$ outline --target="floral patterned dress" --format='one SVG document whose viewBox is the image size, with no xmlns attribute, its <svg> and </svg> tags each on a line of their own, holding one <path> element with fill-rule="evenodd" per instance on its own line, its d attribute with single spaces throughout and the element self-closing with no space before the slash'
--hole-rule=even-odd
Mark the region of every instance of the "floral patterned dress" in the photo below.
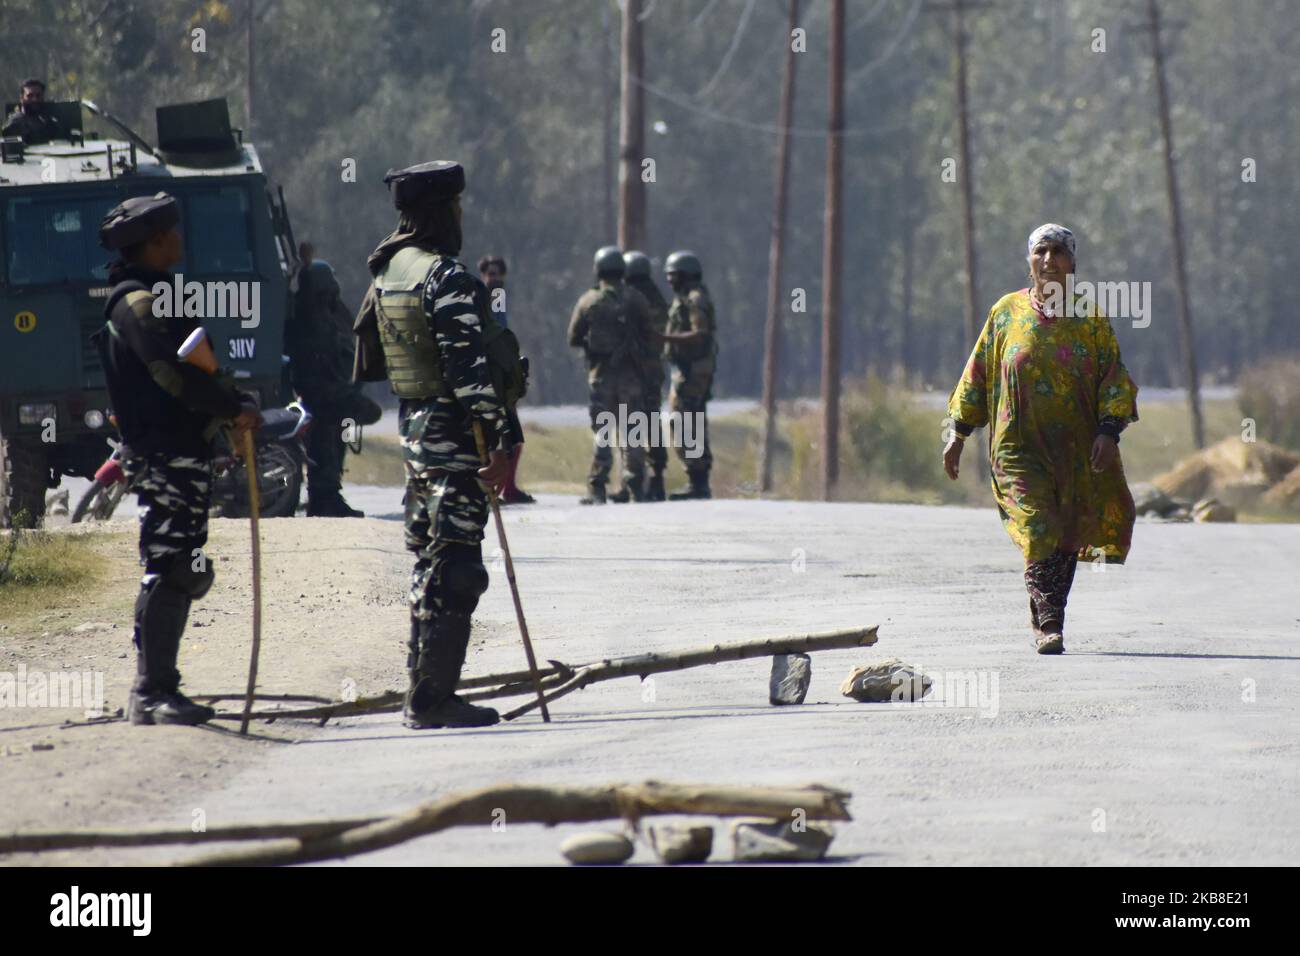
<svg viewBox="0 0 1300 956">
<path fill-rule="evenodd" d="M 1029 562 L 1042 561 L 1057 551 L 1076 553 L 1083 560 L 1123 563 L 1129 550 L 1135 511 L 1119 458 L 1101 473 L 1093 472 L 1089 459 L 1102 417 L 1127 422 L 1137 421 L 1136 387 L 1121 360 L 1118 344 L 1109 321 L 1091 304 L 1077 299 L 1074 317 L 1046 317 L 1034 307 L 1027 289 L 1005 295 L 994 305 L 947 408 L 956 421 L 976 427 L 989 425 L 989 450 L 993 491 L 1005 529 Z"/>
</svg>

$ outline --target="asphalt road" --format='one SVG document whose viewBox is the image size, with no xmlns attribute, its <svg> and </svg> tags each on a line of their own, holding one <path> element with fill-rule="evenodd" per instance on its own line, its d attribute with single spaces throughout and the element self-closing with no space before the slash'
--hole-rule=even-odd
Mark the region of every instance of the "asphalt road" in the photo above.
<svg viewBox="0 0 1300 956">
<path fill-rule="evenodd" d="M 535 507 L 507 509 L 507 527 L 538 656 L 574 662 L 723 641 L 880 623 L 876 648 L 814 654 L 812 687 L 804 706 L 777 708 L 767 704 L 768 662 L 748 661 L 596 685 L 556 703 L 549 727 L 535 715 L 483 730 L 412 732 L 393 714 L 304 727 L 297 745 L 271 747 L 252 768 L 213 784 L 200 801 L 210 824 L 396 811 L 429 799 L 494 783 L 583 784 L 648 780 L 741 784 L 828 784 L 852 791 L 853 823 L 841 824 L 831 852 L 840 863 L 879 864 L 1295 864 L 1300 862 L 1300 607 L 1294 594 L 1300 542 L 1293 526 L 1139 524 L 1129 566 L 1080 571 L 1070 606 L 1065 656 L 1043 659 L 1032 652 L 1019 559 L 992 510 L 881 505 L 722 501 L 581 508 L 566 497 L 545 496 Z M 451 830 L 357 859 L 372 864 L 560 864 L 559 841 L 589 826 L 545 827 L 506 823 L 506 827 Z M 858 704 L 839 695 L 838 686 L 854 664 L 896 656 L 932 675 L 936 690 L 920 704 Z M 504 575 L 498 568 L 479 610 L 467 674 L 516 669 L 524 664 Z M 398 516 L 396 489 L 352 490 L 348 497 L 372 514 Z M 322 653 L 347 655 L 347 640 L 322 622 Z M 122 851 L 121 862 L 174 858 L 174 851 Z M 987 694 L 973 706 L 958 693 L 971 675 Z M 725 831 L 719 828 L 714 859 L 731 857 Z M 175 807 L 176 819 L 189 819 L 193 804 Z M 493 557 L 497 541 L 491 528 L 484 552 Z M 633 863 L 654 860 L 640 844 Z"/>
</svg>

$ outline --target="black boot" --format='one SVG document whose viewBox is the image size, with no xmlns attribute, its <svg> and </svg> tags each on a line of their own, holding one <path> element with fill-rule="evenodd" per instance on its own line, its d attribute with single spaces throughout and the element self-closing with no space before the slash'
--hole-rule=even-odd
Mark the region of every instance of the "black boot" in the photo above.
<svg viewBox="0 0 1300 956">
<path fill-rule="evenodd" d="M 668 496 L 672 500 L 711 499 L 711 494 L 709 483 L 709 477 L 707 472 L 689 473 L 689 486 Z"/>
<path fill-rule="evenodd" d="M 620 490 L 607 496 L 607 501 L 611 503 L 628 503 L 632 496 L 631 496 L 628 485 L 624 485 Z"/>
<path fill-rule="evenodd" d="M 336 492 L 325 494 L 312 495 L 309 489 L 306 516 L 356 518 L 365 517 L 364 512 L 353 508 L 349 505 L 340 493 Z"/>
<path fill-rule="evenodd" d="M 443 611 L 433 621 L 419 621 L 419 656 L 405 704 L 405 725 L 413 729 L 429 729 L 447 727 L 477 727 L 493 725 L 499 721 L 499 714 L 493 708 L 475 706 L 462 701 L 454 693 L 465 658 L 471 630 L 470 615 Z"/>
<path fill-rule="evenodd" d="M 662 472 L 655 472 L 649 478 L 646 485 L 645 500 L 651 502 L 661 502 L 666 500 L 666 494 Z"/>
<path fill-rule="evenodd" d="M 192 600 L 183 592 L 156 579 L 143 587 L 136 603 L 137 678 L 129 699 L 128 707 L 131 723 L 137 725 L 169 724 L 194 725 L 205 723 L 216 714 L 213 708 L 195 703 L 179 692 L 180 675 L 176 667 L 179 646 Z"/>
<path fill-rule="evenodd" d="M 588 505 L 597 504 L 604 505 L 607 500 L 604 482 L 588 482 L 588 494 L 579 500 L 580 504 Z"/>
</svg>

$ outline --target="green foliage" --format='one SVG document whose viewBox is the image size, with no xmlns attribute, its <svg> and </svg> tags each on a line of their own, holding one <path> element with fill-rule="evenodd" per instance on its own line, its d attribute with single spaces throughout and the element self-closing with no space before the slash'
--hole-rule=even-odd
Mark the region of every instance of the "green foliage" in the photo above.
<svg viewBox="0 0 1300 956">
<path fill-rule="evenodd" d="M 591 252 L 615 238 L 610 208 L 618 122 L 618 7 L 612 0 L 385 0 L 262 0 L 254 4 L 253 116 L 246 112 L 247 44 L 245 0 L 0 0 L 0 88 L 13 98 L 23 77 L 43 74 L 54 98 L 93 97 L 152 139 L 155 105 L 221 95 L 285 190 L 299 238 L 311 238 L 339 273 L 349 304 L 358 303 L 368 281 L 364 258 L 396 220 L 381 181 L 386 169 L 446 156 L 467 164 L 465 259 L 493 251 L 509 259 L 510 321 L 533 365 L 533 402 L 583 401 L 584 375 L 563 337 L 569 310 L 588 283 Z M 1151 281 L 1155 299 L 1150 328 L 1115 322 L 1126 361 L 1141 386 L 1181 384 L 1169 222 L 1148 36 L 1138 29 L 1145 7 L 1126 0 L 1062 0 L 988 4 L 968 14 L 972 168 L 945 182 L 941 164 L 958 156 L 951 14 L 906 0 L 884 0 L 865 13 L 850 5 L 847 57 L 842 363 L 856 375 L 905 368 L 914 381 L 947 391 L 964 361 L 960 176 L 974 183 L 978 308 L 1025 284 L 1024 239 L 1043 220 L 1065 221 L 1079 235 L 1081 279 Z M 1294 103 L 1300 93 L 1300 27 L 1292 0 L 1166 0 L 1168 73 L 1196 337 L 1206 378 L 1223 382 L 1270 352 L 1300 347 L 1286 283 L 1300 180 L 1287 174 L 1300 147 Z M 722 346 L 716 395 L 755 395 L 760 384 L 777 105 L 786 29 L 783 4 L 758 3 L 739 34 L 738 4 L 656 0 L 644 17 L 646 156 L 655 160 L 656 180 L 648 185 L 648 255 L 688 246 L 700 254 L 718 310 Z M 819 376 L 822 215 L 825 161 L 827 4 L 808 2 L 802 19 L 809 47 L 798 57 L 779 386 L 782 396 L 814 394 Z M 805 290 L 808 311 L 791 312 L 789 293 Z M 206 53 L 191 49 L 194 29 L 206 30 Z M 1241 163 L 1257 163 L 1257 182 L 1243 182 Z M 346 159 L 356 160 L 356 183 L 341 177 Z M 1106 30 L 1106 52 L 1092 50 L 1096 29 Z M 506 51 L 491 49 L 497 29 L 505 31 Z"/>
<path fill-rule="evenodd" d="M 1242 413 L 1255 421 L 1257 437 L 1300 451 L 1300 355 L 1273 359 L 1258 364 L 1242 373 L 1239 399 Z"/>
<path fill-rule="evenodd" d="M 107 561 L 98 549 L 98 539 L 95 535 L 16 531 L 6 535 L 0 543 L 0 618 L 39 604 L 47 607 L 93 584 L 102 577 Z"/>
</svg>

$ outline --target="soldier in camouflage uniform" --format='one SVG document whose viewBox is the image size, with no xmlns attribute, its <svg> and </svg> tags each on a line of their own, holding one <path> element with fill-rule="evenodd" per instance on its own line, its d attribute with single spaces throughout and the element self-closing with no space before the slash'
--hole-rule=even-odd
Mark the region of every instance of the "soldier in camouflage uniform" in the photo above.
<svg viewBox="0 0 1300 956">
<path fill-rule="evenodd" d="M 610 246 L 599 248 L 595 257 L 596 284 L 576 302 L 568 329 L 568 345 L 582 349 L 588 367 L 589 409 L 594 437 L 594 454 L 583 504 L 605 504 L 606 488 L 612 466 L 612 445 L 620 444 L 616 424 L 627 419 L 627 414 L 644 408 L 643 374 L 640 362 L 647 341 L 653 338 L 649 306 L 641 294 L 623 284 L 624 260 L 618 247 Z M 623 447 L 623 483 L 635 501 L 644 500 L 644 448 L 637 444 Z M 604 427 L 612 415 L 615 428 Z"/>
<path fill-rule="evenodd" d="M 665 262 L 666 277 L 676 296 L 669 311 L 668 331 L 664 336 L 667 355 L 673 367 L 669 411 L 685 416 L 698 414 L 699 427 L 697 433 L 702 443 L 702 453 L 692 458 L 684 443 L 678 443 L 677 453 L 687 472 L 690 486 L 671 495 L 672 500 L 711 498 L 709 479 L 712 461 L 707 428 L 707 403 L 710 398 L 716 363 L 717 345 L 714 309 L 707 290 L 702 281 L 702 268 L 697 255 L 685 250 L 672 253 Z"/>
<path fill-rule="evenodd" d="M 413 729 L 491 725 L 499 719 L 495 709 L 470 705 L 455 695 L 471 632 L 471 616 L 489 583 L 480 550 L 489 508 L 483 481 L 499 491 L 505 481 L 513 442 L 506 406 L 493 384 L 484 340 L 489 308 L 485 286 L 455 258 L 462 245 L 460 196 L 466 181 L 460 164 L 438 161 L 391 172 L 385 177 L 400 215 L 398 227 L 367 260 L 373 279 L 355 324 L 358 340 L 354 381 L 388 380 L 400 399 L 400 429 L 407 477 L 405 503 L 406 547 L 416 555 L 409 598 L 411 619 L 405 721 Z M 489 465 L 482 468 L 472 425 L 481 425 L 490 453 Z"/>
<path fill-rule="evenodd" d="M 161 194 L 130 199 L 111 210 L 100 229 L 101 244 L 120 253 L 108 271 L 113 287 L 105 304 L 106 326 L 95 335 L 120 436 L 129 450 L 123 467 L 140 506 L 139 558 L 145 570 L 135 608 L 134 642 L 137 648 L 137 677 L 130 696 L 129 711 L 132 724 L 200 724 L 212 718 L 213 709 L 195 703 L 179 692 L 178 651 L 191 603 L 207 594 L 215 577 L 209 560 L 202 550 L 207 538 L 212 470 L 210 442 L 221 422 L 233 422 L 237 430 L 255 428 L 260 420 L 255 399 L 236 390 L 232 385 L 177 359 L 177 350 L 198 324 L 192 317 L 155 315 L 153 285 L 174 281 L 169 269 L 182 259 L 178 204 L 172 196 Z"/>
<path fill-rule="evenodd" d="M 668 304 L 652 277 L 651 262 L 645 254 L 638 251 L 630 251 L 624 254 L 625 268 L 625 283 L 643 296 L 649 305 L 652 329 L 660 336 L 667 330 Z M 642 409 L 647 416 L 660 415 L 665 374 L 662 338 L 656 337 L 647 341 L 641 357 L 644 376 Z M 650 442 L 646 455 L 650 469 L 646 479 L 645 501 L 665 501 L 664 473 L 667 463 L 666 441 Z M 611 500 L 619 500 L 619 496 L 611 496 Z M 620 494 L 626 496 L 626 489 Z"/>
</svg>

